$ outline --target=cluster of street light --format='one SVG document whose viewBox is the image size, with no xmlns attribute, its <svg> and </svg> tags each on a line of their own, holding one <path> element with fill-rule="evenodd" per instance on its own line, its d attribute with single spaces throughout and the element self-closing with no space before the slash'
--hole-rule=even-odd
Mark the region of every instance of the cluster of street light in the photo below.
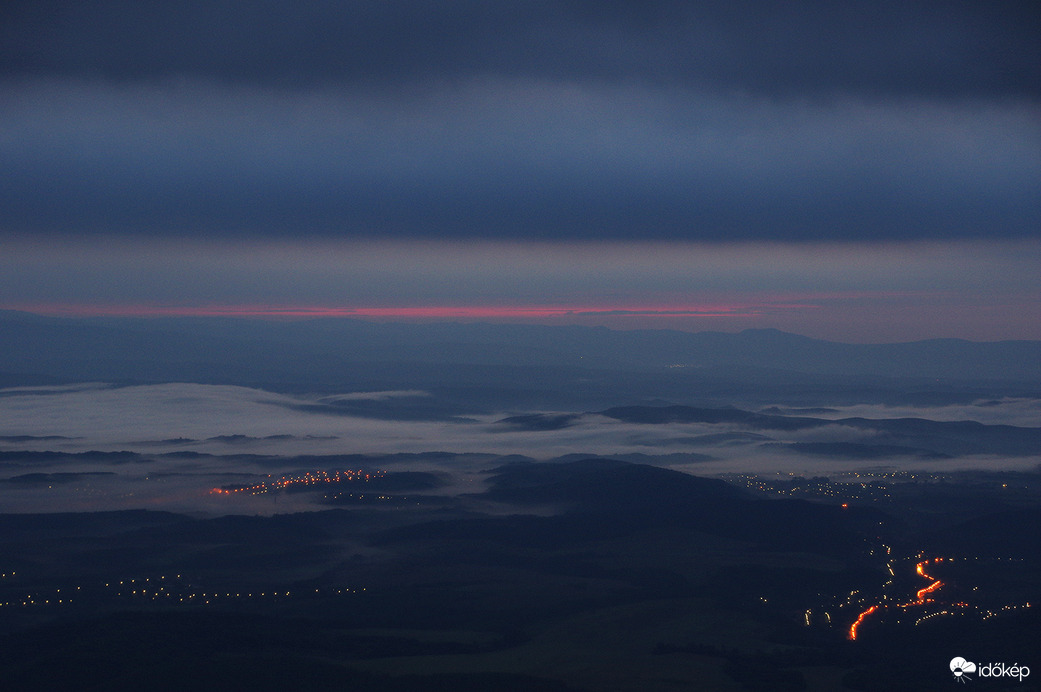
<svg viewBox="0 0 1041 692">
<path fill-rule="evenodd" d="M 854 471 L 831 473 L 826 477 L 805 477 L 794 472 L 766 474 L 730 473 L 719 476 L 729 482 L 754 491 L 784 497 L 809 497 L 857 501 L 884 502 L 893 500 L 893 488 L 903 484 L 940 483 L 952 480 L 951 476 L 946 474 L 912 471 L 878 470 L 874 471 Z"/>
<path fill-rule="evenodd" d="M 896 561 L 891 558 L 891 547 L 883 546 L 887 559 L 885 566 L 889 576 L 896 577 L 895 563 L 915 560 L 914 573 L 919 578 L 927 580 L 925 585 L 913 592 L 913 597 L 901 599 L 889 593 L 894 581 L 893 577 L 882 584 L 881 594 L 873 599 L 856 588 L 852 590 L 833 606 L 838 609 L 856 608 L 857 616 L 848 622 L 847 639 L 856 642 L 861 626 L 869 619 L 885 618 L 885 613 L 895 613 L 893 622 L 899 625 L 903 620 L 903 614 L 917 611 L 921 614 L 912 622 L 916 626 L 939 617 L 975 615 L 984 620 L 1021 609 L 1033 607 L 1030 602 L 1007 604 L 999 608 L 989 609 L 960 600 L 945 603 L 940 595 L 947 583 L 937 576 L 936 568 L 945 569 L 956 568 L 958 563 L 973 562 L 995 562 L 1012 563 L 1023 562 L 1021 558 L 1005 557 L 988 559 L 976 557 L 939 557 L 927 558 L 922 552 L 914 557 Z M 806 609 L 803 614 L 804 624 L 809 627 L 812 623 L 812 609 Z M 826 623 L 831 626 L 831 612 L 824 611 Z M 978 592 L 979 586 L 971 588 L 972 592 Z M 881 551 L 871 550 L 872 556 Z"/>
<path fill-rule="evenodd" d="M 386 472 L 381 470 L 367 472 L 361 469 L 355 470 L 330 471 L 319 470 L 296 475 L 284 475 L 276 478 L 272 475 L 268 475 L 266 480 L 251 485 L 216 488 L 211 489 L 211 494 L 220 495 L 233 495 L 237 494 L 260 495 L 276 491 L 298 488 L 314 487 L 345 482 L 366 482 L 386 476 Z"/>
<path fill-rule="evenodd" d="M 175 575 L 117 580 L 91 585 L 80 585 L 32 591 L 16 597 L 0 601 L 0 608 L 52 606 L 79 604 L 93 605 L 115 599 L 122 601 L 129 600 L 138 603 L 147 602 L 165 605 L 203 605 L 241 601 L 286 600 L 292 598 L 353 595 L 365 592 L 366 588 L 340 586 L 336 587 L 296 589 L 202 590 L 187 582 L 181 574 Z"/>
<path fill-rule="evenodd" d="M 859 480 L 837 481 L 822 477 L 806 478 L 790 473 L 773 479 L 757 474 L 728 474 L 722 477 L 734 484 L 755 491 L 783 497 L 807 497 L 874 502 L 893 499 L 888 486 L 880 480 Z"/>
</svg>

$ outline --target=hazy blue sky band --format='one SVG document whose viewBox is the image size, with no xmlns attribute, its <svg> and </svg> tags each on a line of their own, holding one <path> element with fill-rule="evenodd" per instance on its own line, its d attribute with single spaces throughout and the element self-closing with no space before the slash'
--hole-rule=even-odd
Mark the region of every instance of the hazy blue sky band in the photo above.
<svg viewBox="0 0 1041 692">
<path fill-rule="evenodd" d="M 591 3 L 32 3 L 6 3 L 0 64 L 0 155 L 8 175 L 0 191 L 0 233 L 9 235 L 118 234 L 152 237 L 400 238 L 746 240 L 857 240 L 1037 238 L 1041 233 L 1041 41 L 1033 3 Z"/>
</svg>

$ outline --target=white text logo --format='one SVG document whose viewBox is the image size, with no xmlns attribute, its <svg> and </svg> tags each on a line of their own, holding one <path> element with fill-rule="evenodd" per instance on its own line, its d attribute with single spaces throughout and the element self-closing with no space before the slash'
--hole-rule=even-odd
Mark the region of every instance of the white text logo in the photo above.
<svg viewBox="0 0 1041 692">
<path fill-rule="evenodd" d="M 964 682 L 973 678 L 970 674 L 976 673 L 980 678 L 1015 678 L 1022 682 L 1030 673 L 1030 668 L 1026 666 L 1021 666 L 1017 663 L 1010 665 L 1003 663 L 995 663 L 977 664 L 960 657 L 955 657 L 950 662 L 949 667 L 955 679 L 959 682 Z"/>
</svg>

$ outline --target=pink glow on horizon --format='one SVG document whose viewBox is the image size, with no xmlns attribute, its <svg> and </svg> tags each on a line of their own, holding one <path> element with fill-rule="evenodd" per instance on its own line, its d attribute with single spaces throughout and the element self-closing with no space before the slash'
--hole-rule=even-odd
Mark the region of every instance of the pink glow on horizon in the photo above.
<svg viewBox="0 0 1041 692">
<path fill-rule="evenodd" d="M 816 309 L 818 305 L 805 304 L 741 303 L 737 304 L 638 306 L 427 306 L 359 307 L 248 305 L 229 305 L 219 304 L 188 306 L 184 305 L 116 304 L 107 305 L 61 304 L 41 304 L 6 306 L 11 309 L 52 316 L 78 317 L 99 316 L 124 317 L 169 317 L 173 316 L 218 317 L 294 318 L 353 317 L 383 319 L 534 319 L 581 317 L 746 317 L 760 315 L 767 309 Z"/>
</svg>

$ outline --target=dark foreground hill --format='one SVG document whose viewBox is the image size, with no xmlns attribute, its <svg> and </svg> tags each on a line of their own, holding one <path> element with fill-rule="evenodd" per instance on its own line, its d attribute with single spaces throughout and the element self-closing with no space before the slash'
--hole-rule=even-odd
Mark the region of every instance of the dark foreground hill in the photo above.
<svg viewBox="0 0 1041 692">
<path fill-rule="evenodd" d="M 886 578 L 911 595 L 923 586 L 913 567 L 923 553 L 948 547 L 949 538 L 971 534 L 971 545 L 986 545 L 1012 517 L 1034 522 L 1036 513 L 980 515 L 958 523 L 959 502 L 929 506 L 929 520 L 944 514 L 949 530 L 907 530 L 907 517 L 831 502 L 761 499 L 723 483 L 644 465 L 600 459 L 581 459 L 560 463 L 509 463 L 492 470 L 486 490 L 437 505 L 401 503 L 287 515 L 202 518 L 150 512 L 0 516 L 0 668 L 6 688 L 24 690 L 238 689 L 477 690 L 825 690 L 940 689 L 951 682 L 945 661 L 981 636 L 1004 647 L 1002 654 L 1026 662 L 1038 618 L 1026 609 L 984 622 L 949 619 L 936 627 L 872 620 L 857 643 L 846 641 L 847 630 L 864 604 L 841 605 L 854 593 L 867 602 L 883 594 Z M 1029 599 L 1037 589 L 1036 564 L 1018 553 L 970 573 L 943 573 L 970 597 Z M 1003 551 L 1026 550 L 1022 541 L 1002 544 Z"/>
</svg>

